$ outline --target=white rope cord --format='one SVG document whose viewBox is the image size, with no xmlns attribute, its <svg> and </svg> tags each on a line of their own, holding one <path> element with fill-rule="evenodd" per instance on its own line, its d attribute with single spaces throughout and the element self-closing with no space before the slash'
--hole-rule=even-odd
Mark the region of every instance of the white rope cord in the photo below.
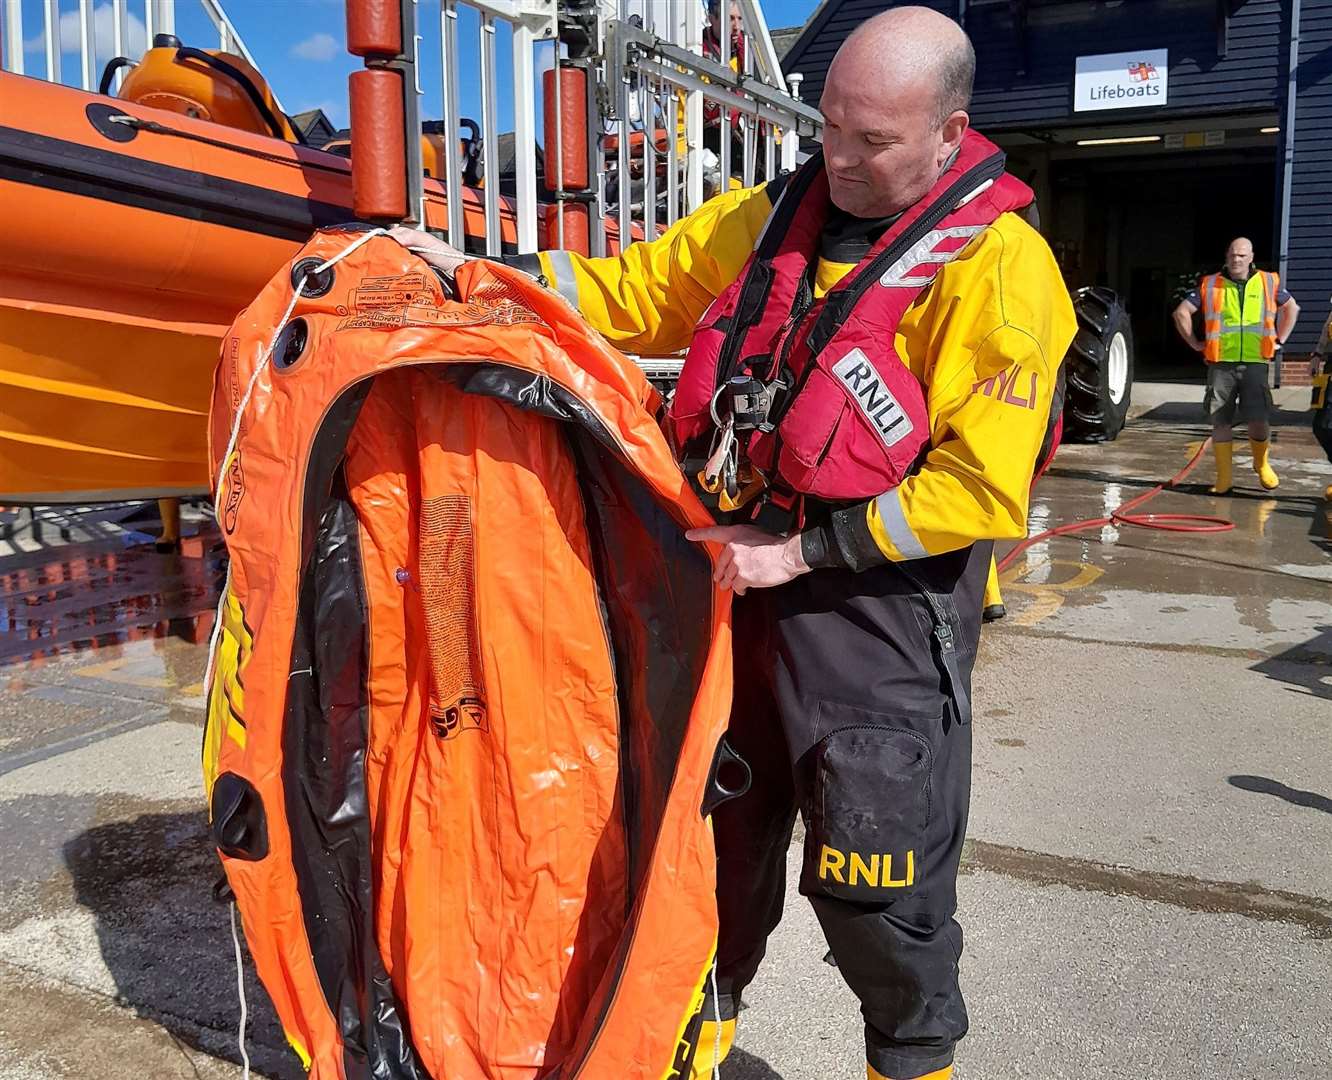
<svg viewBox="0 0 1332 1080">
<path fill-rule="evenodd" d="M 226 449 L 221 459 L 220 471 L 216 479 L 214 512 L 220 518 L 223 481 L 237 442 L 242 421 L 263 372 L 267 369 L 278 340 L 286 326 L 302 294 L 309 275 L 321 273 L 335 265 L 374 237 L 388 234 L 387 229 L 377 228 L 365 232 L 341 252 L 313 268 L 296 283 L 291 300 L 273 334 L 266 352 L 250 378 L 245 391 L 236 410 Z M 209 644 L 203 684 L 206 702 L 210 694 L 218 643 L 220 639 L 223 616 L 231 578 L 230 561 L 228 565 L 221 592 Z"/>
<path fill-rule="evenodd" d="M 231 458 L 237 444 L 242 421 L 261 376 L 268 366 L 279 339 L 297 305 L 309 276 L 321 273 L 335 265 L 375 236 L 388 234 L 386 229 L 376 228 L 361 235 L 341 252 L 308 271 L 296 283 L 291 300 L 275 330 L 265 353 L 249 380 L 244 394 L 237 408 L 215 486 L 214 512 L 220 519 L 222 486 Z M 235 955 L 240 1016 L 238 1031 L 238 1044 L 243 1066 L 242 1080 L 250 1080 L 251 1067 L 246 1045 L 246 1030 L 248 1022 L 248 1005 L 245 992 L 243 958 L 237 924 L 235 899 L 230 904 L 231 931 Z M 203 683 L 206 703 L 210 700 L 212 680 L 231 578 L 230 560 L 227 568 L 210 637 Z"/>
<path fill-rule="evenodd" d="M 722 1037 L 722 1024 L 716 978 L 716 961 L 714 961 L 710 974 L 714 1011 L 714 1022 L 715 1030 L 713 1050 L 713 1063 L 712 1072 L 713 1080 L 720 1080 L 721 1047 Z"/>
<path fill-rule="evenodd" d="M 248 1019 L 248 1007 L 245 990 L 242 952 L 237 924 L 237 913 L 236 904 L 234 898 L 230 904 L 230 922 L 236 963 L 238 996 L 240 1004 L 240 1018 L 238 1030 L 238 1045 L 243 1065 L 242 1080 L 250 1080 L 251 1072 L 251 1065 L 246 1046 L 246 1031 Z"/>
</svg>

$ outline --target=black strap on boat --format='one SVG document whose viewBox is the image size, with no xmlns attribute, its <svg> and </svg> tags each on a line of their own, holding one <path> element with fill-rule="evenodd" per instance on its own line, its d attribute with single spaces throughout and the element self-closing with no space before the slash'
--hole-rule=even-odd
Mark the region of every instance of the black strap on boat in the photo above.
<svg viewBox="0 0 1332 1080">
<path fill-rule="evenodd" d="M 176 50 L 173 60 L 178 63 L 184 60 L 195 60 L 227 76 L 242 88 L 274 136 L 286 142 L 286 132 L 281 122 L 271 109 L 256 85 L 246 74 L 233 65 L 205 51 L 189 47 L 181 47 Z M 290 129 L 296 134 L 299 143 L 305 144 L 305 137 L 295 125 L 289 122 Z"/>
</svg>

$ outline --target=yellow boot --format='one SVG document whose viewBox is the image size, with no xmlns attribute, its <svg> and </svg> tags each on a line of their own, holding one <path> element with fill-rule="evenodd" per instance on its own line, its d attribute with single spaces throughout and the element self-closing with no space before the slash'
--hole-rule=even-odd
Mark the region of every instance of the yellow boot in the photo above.
<svg viewBox="0 0 1332 1080">
<path fill-rule="evenodd" d="M 180 541 L 181 514 L 180 500 L 176 498 L 163 498 L 157 500 L 163 531 L 155 543 L 156 550 L 161 553 L 173 552 L 178 546 Z"/>
<path fill-rule="evenodd" d="M 1233 460 L 1233 442 L 1218 442 L 1213 444 L 1216 472 L 1216 483 L 1209 489 L 1211 494 L 1220 495 L 1227 494 L 1231 489 L 1233 482 L 1232 464 Z"/>
<path fill-rule="evenodd" d="M 991 555 L 984 593 L 982 617 L 984 622 L 996 621 L 1005 617 L 1006 611 L 1000 587 L 996 562 Z"/>
<path fill-rule="evenodd" d="M 715 1021 L 704 1021 L 701 1026 L 693 1061 L 689 1075 L 689 1080 L 711 1080 L 714 1074 L 714 1065 L 720 1065 L 729 1054 L 733 1046 L 736 1032 L 736 1019 L 721 1021 L 720 1028 L 720 1039 L 718 1025 Z"/>
<path fill-rule="evenodd" d="M 1258 476 L 1263 487 L 1268 490 L 1276 489 L 1279 485 L 1279 478 L 1270 465 L 1268 460 L 1270 445 L 1270 440 L 1258 440 L 1250 439 L 1250 446 L 1252 454 L 1254 471 Z"/>
<path fill-rule="evenodd" d="M 934 1071 L 916 1079 L 918 1080 L 951 1080 L 953 1073 L 953 1066 L 949 1065 L 942 1069 Z M 894 1080 L 876 1071 L 872 1066 L 867 1066 L 867 1074 L 868 1080 Z"/>
</svg>

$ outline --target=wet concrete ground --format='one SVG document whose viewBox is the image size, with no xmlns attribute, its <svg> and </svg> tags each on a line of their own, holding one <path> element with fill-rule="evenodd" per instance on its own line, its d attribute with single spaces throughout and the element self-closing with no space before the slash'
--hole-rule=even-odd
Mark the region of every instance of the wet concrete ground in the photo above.
<svg viewBox="0 0 1332 1080">
<path fill-rule="evenodd" d="M 1114 527 L 1034 546 L 1007 576 L 1008 619 L 986 629 L 977 673 L 972 837 L 960 890 L 972 1032 L 959 1054 L 958 1080 L 1332 1076 L 1332 517 L 1322 493 L 1332 471 L 1302 427 L 1283 429 L 1274 456 L 1284 482 L 1274 498 L 1258 490 L 1241 452 L 1233 497 L 1209 498 L 1210 462 L 1148 509 L 1223 515 L 1237 522 L 1234 532 L 1203 538 Z M 117 539 L 22 553 L 0 565 L 0 1080 L 238 1077 L 236 985 L 227 912 L 209 895 L 218 870 L 204 834 L 199 787 L 203 652 L 216 557 L 207 533 L 165 558 Z M 752 993 L 726 1080 L 849 1080 L 863 1076 L 857 1007 L 823 956 L 817 924 L 793 888 L 786 918 Z M 1108 447 L 1067 447 L 1038 490 L 1032 520 L 1036 528 L 1101 514 L 1176 471 L 1203 434 L 1182 411 L 1156 410 Z M 259 1076 L 300 1076 L 252 976 L 249 1045 Z M 132 624 L 139 640 L 119 640 L 114 628 Z M 165 572 L 166 588 L 144 588 Z"/>
</svg>

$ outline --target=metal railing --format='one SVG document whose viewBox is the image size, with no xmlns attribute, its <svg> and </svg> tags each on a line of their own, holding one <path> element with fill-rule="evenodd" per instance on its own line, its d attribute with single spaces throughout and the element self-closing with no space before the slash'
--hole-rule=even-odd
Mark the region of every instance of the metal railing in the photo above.
<svg viewBox="0 0 1332 1080">
<path fill-rule="evenodd" d="M 460 130 L 459 71 L 478 71 L 486 254 L 501 252 L 497 148 L 500 132 L 513 132 L 513 170 L 503 178 L 514 191 L 510 211 L 516 219 L 518 251 L 565 246 L 566 212 L 579 203 L 588 209 L 590 254 L 605 254 L 607 218 L 627 240 L 653 235 L 735 181 L 748 185 L 796 165 L 801 137 L 818 138 L 822 121 L 817 111 L 801 103 L 785 79 L 758 0 L 739 0 L 738 40 L 745 42 L 743 59 L 732 71 L 729 35 L 721 34 L 720 55 L 704 56 L 705 15 L 702 0 L 450 0 L 442 0 L 437 46 L 424 20 L 418 29 L 418 70 L 439 60 L 444 131 Z M 586 107 L 587 161 L 566 160 L 566 109 L 546 107 L 542 73 L 551 72 L 549 89 L 556 102 L 563 101 L 564 81 L 576 69 L 591 88 Z M 450 210 L 446 233 L 451 243 L 462 248 L 464 235 L 461 162 L 449 158 L 442 181 Z M 496 54 L 502 31 L 510 38 L 513 94 L 510 117 L 499 115 Z M 541 237 L 542 208 L 538 180 L 537 141 L 541 141 L 550 236 Z M 539 133 L 536 121 L 539 106 L 554 123 Z M 565 183 L 573 173 L 589 178 L 585 188 Z"/>
<path fill-rule="evenodd" d="M 440 110 L 442 131 L 459 136 L 466 118 L 479 129 L 481 190 L 470 197 L 484 212 L 484 251 L 493 256 L 504 248 L 504 218 L 520 252 L 565 246 L 566 214 L 586 213 L 590 254 L 606 253 L 608 219 L 626 241 L 652 235 L 736 182 L 747 186 L 796 164 L 800 138 L 818 138 L 822 118 L 800 100 L 783 75 L 758 0 L 738 0 L 737 42 L 743 42 L 742 60 L 732 65 L 732 35 L 721 32 L 705 56 L 703 0 L 413 0 L 418 106 L 435 97 L 420 85 L 421 71 L 438 72 Z M 174 34 L 186 16 L 214 32 L 220 48 L 255 61 L 218 0 L 1 0 L 4 69 L 96 90 L 102 65 L 117 55 L 136 57 L 159 33 Z M 565 109 L 554 108 L 552 130 L 537 130 L 547 70 L 558 102 L 574 68 L 591 88 L 586 101 L 586 161 L 566 159 Z M 447 238 L 464 248 L 466 228 L 462 155 L 445 152 L 441 182 L 447 192 Z M 468 89 L 477 117 L 464 117 L 463 72 L 477 80 Z M 500 167 L 501 134 L 512 137 L 512 166 Z M 61 69 L 71 54 L 77 54 L 77 72 Z M 507 66 L 509 101 L 501 101 Z M 574 176 L 587 177 L 587 185 L 565 183 Z M 539 153 L 547 183 L 539 186 Z"/>
<path fill-rule="evenodd" d="M 77 86 L 89 92 L 97 90 L 103 65 L 115 57 L 138 58 L 157 34 L 176 34 L 178 9 L 175 0 L 0 0 L 3 16 L 0 26 L 4 46 L 0 64 L 4 70 Z M 257 67 L 254 59 L 219 0 L 187 0 L 186 8 L 197 10 L 213 28 L 219 49 L 239 55 Z M 67 53 L 76 55 L 76 66 L 67 75 L 64 61 Z M 122 73 L 116 72 L 117 87 Z M 29 23 L 40 18 L 36 26 Z"/>
<path fill-rule="evenodd" d="M 536 108 L 539 98 L 538 75 L 543 59 L 552 65 L 557 33 L 557 0 L 441 0 L 438 35 L 431 35 L 425 22 L 418 27 L 418 71 L 424 50 L 440 72 L 442 116 L 444 132 L 460 133 L 464 119 L 459 81 L 464 51 L 475 57 L 478 76 L 480 157 L 486 254 L 500 254 L 502 245 L 499 144 L 501 131 L 513 133 L 513 169 L 505 178 L 512 181 L 518 251 L 537 251 L 539 218 Z M 455 246 L 463 248 L 465 232 L 462 194 L 462 163 L 458 155 L 450 154 L 445 157 L 445 176 L 437 178 L 445 185 L 448 211 L 447 236 Z M 499 49 L 507 37 L 513 91 L 507 116 L 501 116 Z"/>
</svg>

